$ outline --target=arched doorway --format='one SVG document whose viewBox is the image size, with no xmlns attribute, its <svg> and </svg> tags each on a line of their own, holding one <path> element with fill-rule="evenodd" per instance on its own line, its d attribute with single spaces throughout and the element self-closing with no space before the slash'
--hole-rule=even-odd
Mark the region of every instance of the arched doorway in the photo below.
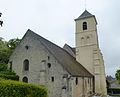
<svg viewBox="0 0 120 97">
<path fill-rule="evenodd" d="M 26 83 L 28 83 L 28 78 L 27 77 L 23 77 L 22 81 Z"/>
</svg>

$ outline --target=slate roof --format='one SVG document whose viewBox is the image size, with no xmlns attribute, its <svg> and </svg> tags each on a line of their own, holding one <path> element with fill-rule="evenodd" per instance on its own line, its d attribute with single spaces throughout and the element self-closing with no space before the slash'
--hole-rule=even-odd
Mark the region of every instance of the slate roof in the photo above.
<svg viewBox="0 0 120 97">
<path fill-rule="evenodd" d="M 93 15 L 86 10 L 76 19 L 74 20 L 79 20 L 80 19 L 89 17 L 93 16 L 95 15 Z"/>
<path fill-rule="evenodd" d="M 63 47 L 64 51 L 65 50 L 75 58 L 76 58 L 75 50 L 76 49 L 71 47 L 67 44 L 66 43 Z"/>
<path fill-rule="evenodd" d="M 76 56 L 76 49 L 74 48 L 72 48 L 72 50 Z"/>
<path fill-rule="evenodd" d="M 32 38 L 37 39 L 39 41 L 40 41 L 41 44 L 55 57 L 58 62 L 62 65 L 64 69 L 67 69 L 65 70 L 73 76 L 80 76 L 93 77 L 93 75 L 86 70 L 81 64 L 77 62 L 75 58 L 70 55 L 67 51 L 53 43 L 44 38 L 30 30 L 29 29 L 26 33 L 26 35 L 24 37 L 27 35 L 28 35 Z"/>
</svg>

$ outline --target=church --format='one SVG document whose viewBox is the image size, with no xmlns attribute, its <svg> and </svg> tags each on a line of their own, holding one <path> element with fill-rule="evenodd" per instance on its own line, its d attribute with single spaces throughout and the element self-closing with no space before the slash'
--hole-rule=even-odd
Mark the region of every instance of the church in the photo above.
<svg viewBox="0 0 120 97">
<path fill-rule="evenodd" d="M 93 15 L 86 10 L 76 19 L 75 20 L 76 28 L 75 35 L 76 43 L 76 47 L 72 47 L 67 44 L 65 44 L 63 48 L 62 48 L 46 39 L 43 37 L 30 30 L 28 30 L 17 47 L 16 47 L 14 51 L 10 57 L 8 66 L 15 72 L 20 76 L 19 80 L 23 82 L 30 83 L 38 85 L 42 85 L 46 87 L 48 91 L 48 97 L 89 97 L 93 95 L 94 94 L 98 94 L 107 95 L 106 85 L 105 70 L 103 57 L 101 52 L 99 48 L 98 38 L 97 31 L 97 21 L 94 15 Z"/>
</svg>

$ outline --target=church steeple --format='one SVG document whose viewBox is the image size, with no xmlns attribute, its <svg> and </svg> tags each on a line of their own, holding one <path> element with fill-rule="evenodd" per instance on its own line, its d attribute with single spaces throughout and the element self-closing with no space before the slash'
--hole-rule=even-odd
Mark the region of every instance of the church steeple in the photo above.
<svg viewBox="0 0 120 97">
<path fill-rule="evenodd" d="M 92 14 L 86 10 L 79 16 L 79 17 L 74 20 L 76 21 L 82 19 L 93 17 L 94 17 L 96 23 L 97 25 L 97 19 L 96 21 L 95 15 Z"/>
<path fill-rule="evenodd" d="M 105 75 L 104 63 L 102 55 L 100 51 L 98 42 L 97 27 L 97 22 L 95 16 L 90 13 L 86 10 L 76 19 L 75 18 L 76 28 L 75 36 L 76 42 L 76 60 L 82 64 L 83 64 L 83 65 L 89 72 L 95 76 L 95 92 L 101 94 L 106 94 L 106 90 Z"/>
<path fill-rule="evenodd" d="M 76 26 L 76 47 L 80 48 L 78 47 L 82 46 L 95 45 L 98 45 L 97 32 L 97 22 L 95 16 L 90 13 L 86 10 L 76 19 L 75 18 Z"/>
<path fill-rule="evenodd" d="M 95 15 L 93 15 L 86 10 L 76 19 L 74 20 L 79 20 L 80 19 L 89 17 L 93 16 Z"/>
</svg>

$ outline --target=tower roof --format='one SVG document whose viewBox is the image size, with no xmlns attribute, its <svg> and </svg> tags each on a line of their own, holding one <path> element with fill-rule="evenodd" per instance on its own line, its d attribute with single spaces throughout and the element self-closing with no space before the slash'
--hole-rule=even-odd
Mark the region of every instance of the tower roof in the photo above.
<svg viewBox="0 0 120 97">
<path fill-rule="evenodd" d="M 74 20 L 79 20 L 80 19 L 89 17 L 93 16 L 95 15 L 93 15 L 86 10 L 76 19 Z"/>
</svg>

